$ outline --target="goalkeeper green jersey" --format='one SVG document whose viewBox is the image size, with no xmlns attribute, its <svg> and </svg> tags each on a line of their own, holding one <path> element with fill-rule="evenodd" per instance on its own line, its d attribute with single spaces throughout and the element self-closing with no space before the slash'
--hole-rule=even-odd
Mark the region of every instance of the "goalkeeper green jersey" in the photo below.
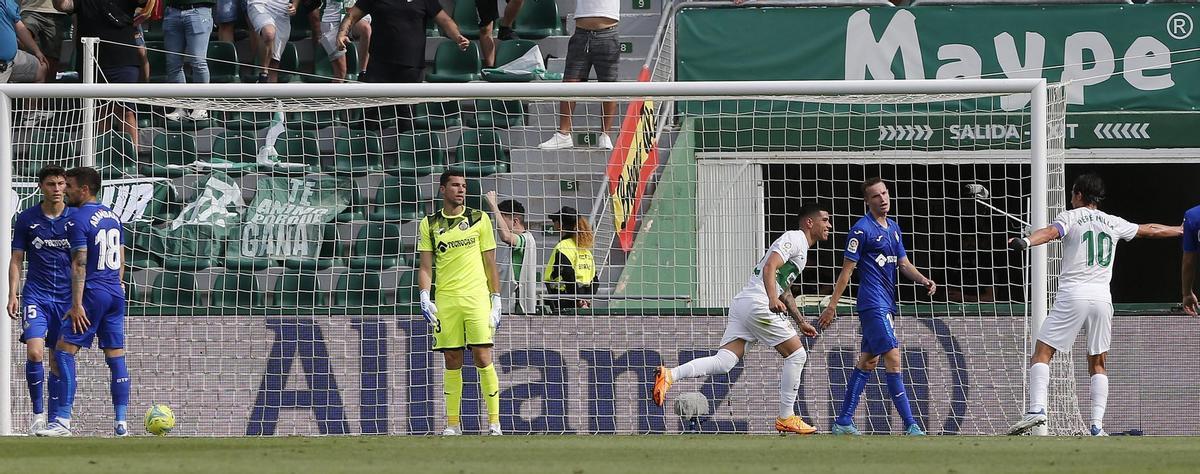
<svg viewBox="0 0 1200 474">
<path fill-rule="evenodd" d="M 491 222 L 485 212 L 465 207 L 463 213 L 456 215 L 446 215 L 443 210 L 422 219 L 419 226 L 418 251 L 434 252 L 434 270 L 437 296 L 485 295 L 489 292 L 488 279 L 483 263 L 482 253 L 497 248 Z"/>
</svg>

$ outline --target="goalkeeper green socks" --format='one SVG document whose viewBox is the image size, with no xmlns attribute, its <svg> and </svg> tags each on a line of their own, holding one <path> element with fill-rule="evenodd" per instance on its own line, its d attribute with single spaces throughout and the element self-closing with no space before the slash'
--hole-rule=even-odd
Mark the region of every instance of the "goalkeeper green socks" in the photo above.
<svg viewBox="0 0 1200 474">
<path fill-rule="evenodd" d="M 460 423 L 460 409 L 462 394 L 462 369 L 457 369 L 453 370 L 445 369 L 443 375 L 444 392 L 446 405 L 447 425 L 457 427 Z"/>
<path fill-rule="evenodd" d="M 489 424 L 499 424 L 499 381 L 494 364 L 478 369 L 480 379 L 480 383 L 486 402 Z"/>
</svg>

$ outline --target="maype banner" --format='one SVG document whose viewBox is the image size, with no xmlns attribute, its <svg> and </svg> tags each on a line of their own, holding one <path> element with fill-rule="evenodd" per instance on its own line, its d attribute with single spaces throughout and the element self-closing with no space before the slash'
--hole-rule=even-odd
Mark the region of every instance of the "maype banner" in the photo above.
<svg viewBox="0 0 1200 474">
<path fill-rule="evenodd" d="M 1200 35 L 1193 34 L 1194 20 L 1200 12 L 1196 5 L 1174 4 L 1143 5 L 1027 5 L 884 8 L 685 8 L 677 15 L 675 56 L 677 80 L 807 80 L 1001 78 L 1045 78 L 1052 82 L 1067 82 L 1069 111 L 1194 111 L 1200 104 L 1200 62 L 1190 61 L 1200 56 Z M 1018 110 L 1029 105 L 1028 94 L 1003 101 L 1006 110 Z"/>
<path fill-rule="evenodd" d="M 127 317 L 127 358 L 133 381 L 132 407 L 141 411 L 155 402 L 172 406 L 179 422 L 173 434 L 199 436 L 359 434 L 436 434 L 444 427 L 440 355 L 431 351 L 430 329 L 420 316 L 306 316 L 133 314 Z M 497 338 L 494 356 L 501 380 L 501 422 L 506 434 L 677 433 L 684 428 L 670 407 L 658 408 L 649 398 L 658 364 L 673 365 L 714 353 L 726 321 L 725 316 L 508 316 Z M 904 358 L 906 382 L 915 416 L 931 434 L 1001 434 L 1024 412 L 1025 322 L 1021 316 L 942 315 L 897 318 L 896 326 Z M 1200 350 L 1200 329 L 1185 316 L 1141 315 L 1114 317 L 1110 372 L 1111 386 L 1105 427 L 1110 433 L 1138 429 L 1153 435 L 1197 435 L 1200 427 L 1200 380 L 1184 376 L 1192 371 L 1192 361 L 1167 355 Z M 773 434 L 781 359 L 771 348 L 755 346 L 730 374 L 677 382 L 667 402 L 686 392 L 702 392 L 710 401 L 711 414 L 700 421 L 702 432 Z M 845 317 L 808 345 L 810 349 L 796 409 L 820 430 L 828 430 L 860 346 L 855 318 Z M 100 356 L 81 357 L 75 422 L 80 434 L 99 435 L 110 431 L 109 373 Z M 865 391 L 855 423 L 866 432 L 899 433 L 903 428 L 891 404 L 880 366 Z M 465 366 L 462 424 L 469 434 L 486 428 L 486 416 L 472 363 Z M 1084 347 L 1078 345 L 1075 352 L 1057 357 L 1074 357 L 1076 389 L 1085 419 L 1089 405 Z M 30 410 L 23 386 L 14 385 L 14 420 Z M 23 359 L 23 346 L 14 343 L 14 364 Z"/>
</svg>

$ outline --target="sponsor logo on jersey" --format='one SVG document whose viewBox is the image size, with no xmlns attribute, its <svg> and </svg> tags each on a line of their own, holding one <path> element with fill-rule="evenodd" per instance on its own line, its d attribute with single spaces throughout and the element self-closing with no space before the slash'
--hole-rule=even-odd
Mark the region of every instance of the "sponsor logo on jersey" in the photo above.
<svg viewBox="0 0 1200 474">
<path fill-rule="evenodd" d="M 439 242 L 438 247 L 439 253 L 443 253 L 451 249 L 470 246 L 476 244 L 476 237 L 473 236 L 468 238 L 452 241 L 444 242 Z"/>
<path fill-rule="evenodd" d="M 887 256 L 880 254 L 874 259 L 878 266 L 882 267 L 890 263 L 896 263 L 898 259 L 894 256 Z"/>
<path fill-rule="evenodd" d="M 50 239 L 44 240 L 39 237 L 36 237 L 32 242 L 33 247 L 39 250 L 45 247 L 57 249 L 65 249 L 70 247 L 69 241 L 66 239 Z"/>
</svg>

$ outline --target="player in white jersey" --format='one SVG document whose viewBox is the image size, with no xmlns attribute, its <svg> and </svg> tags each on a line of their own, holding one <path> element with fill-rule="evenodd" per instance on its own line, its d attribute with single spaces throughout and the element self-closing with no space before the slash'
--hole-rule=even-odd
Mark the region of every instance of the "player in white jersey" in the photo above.
<svg viewBox="0 0 1200 474">
<path fill-rule="evenodd" d="M 1072 209 L 1059 214 L 1051 225 L 1033 232 L 1030 236 L 1010 239 L 1008 248 L 1017 251 L 1061 239 L 1063 243 L 1063 256 L 1058 288 L 1053 305 L 1037 333 L 1037 339 L 1029 371 L 1029 404 L 1027 413 L 1010 429 L 1009 434 L 1021 434 L 1047 421 L 1046 405 L 1049 380 L 1049 363 L 1057 351 L 1069 352 L 1081 327 L 1087 326 L 1088 360 L 1092 406 L 1091 435 L 1104 436 L 1103 419 L 1108 393 L 1108 380 L 1104 363 L 1111 339 L 1112 300 L 1109 285 L 1111 280 L 1117 240 L 1130 240 L 1136 237 L 1151 238 L 1173 238 L 1182 235 L 1182 227 L 1157 224 L 1134 224 L 1099 210 L 1098 206 L 1105 196 L 1104 184 L 1098 176 L 1090 173 L 1079 176 L 1074 183 L 1071 195 Z"/>
<path fill-rule="evenodd" d="M 675 380 L 728 373 L 744 355 L 747 345 L 751 343 L 761 343 L 774 347 L 784 359 L 781 377 L 779 410 L 775 425 L 777 431 L 810 434 L 817 431 L 794 413 L 794 406 L 807 354 L 796 332 L 781 313 L 787 312 L 806 336 L 815 337 L 817 330 L 805 320 L 796 306 L 789 287 L 805 267 L 810 246 L 816 242 L 828 240 L 832 226 L 828 212 L 819 206 L 810 204 L 800 209 L 800 230 L 786 232 L 774 242 L 757 264 L 747 283 L 731 302 L 727 324 L 720 348 L 715 355 L 696 359 L 672 369 L 660 366 L 653 391 L 653 401 L 661 407 L 667 392 Z"/>
</svg>

